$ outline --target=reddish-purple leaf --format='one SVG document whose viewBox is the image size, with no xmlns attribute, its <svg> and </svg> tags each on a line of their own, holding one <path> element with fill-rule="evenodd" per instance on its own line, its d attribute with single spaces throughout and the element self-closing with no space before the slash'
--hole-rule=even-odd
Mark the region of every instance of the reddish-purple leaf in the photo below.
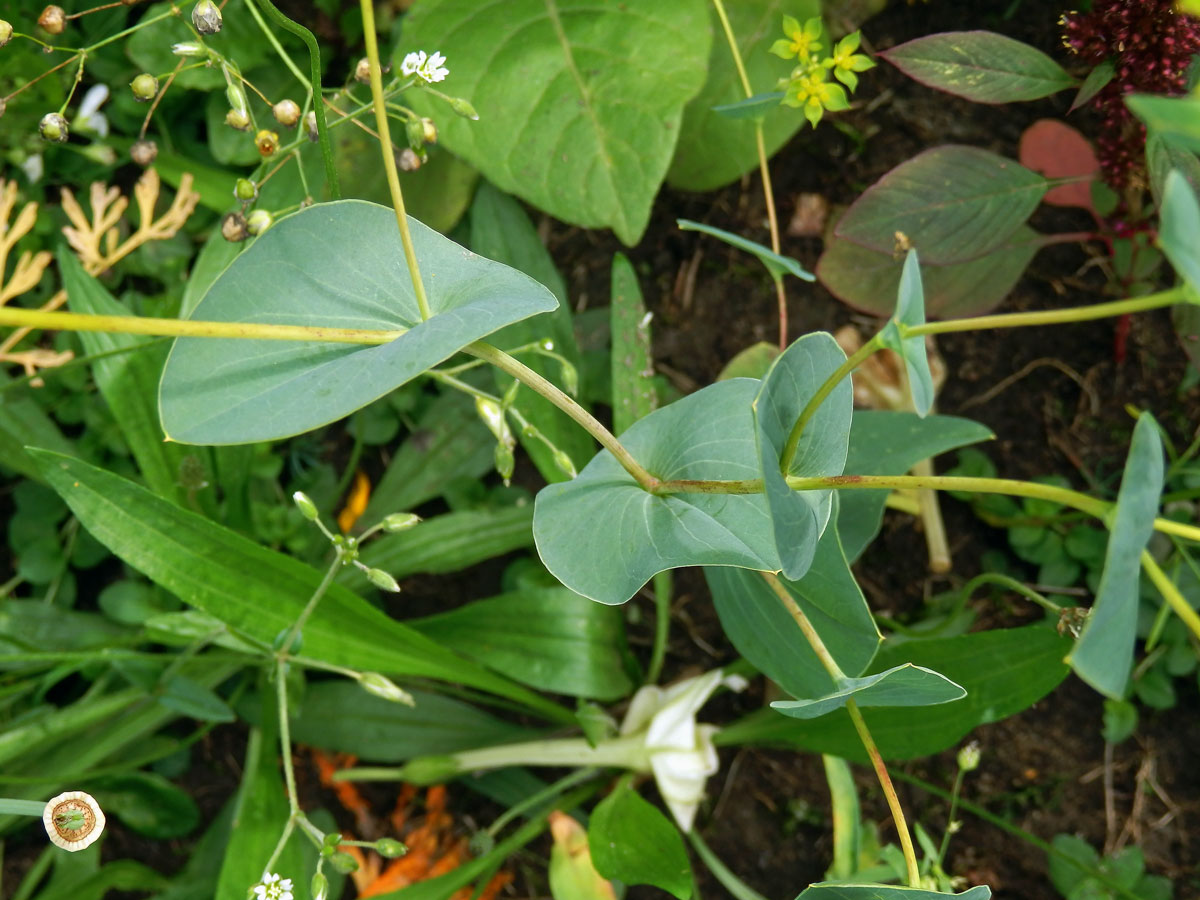
<svg viewBox="0 0 1200 900">
<path fill-rule="evenodd" d="M 890 253 L 905 241 L 897 238 L 899 232 L 919 253 L 923 263 L 945 265 L 977 259 L 1004 245 L 1033 212 L 1048 188 L 1045 178 L 1013 161 L 982 149 L 964 146 L 948 145 L 927 150 L 889 172 L 867 190 L 850 207 L 836 227 L 837 236 L 877 252 Z"/>
<path fill-rule="evenodd" d="M 926 314 L 932 318 L 955 318 L 983 314 L 997 306 L 1009 293 L 1039 247 L 1036 233 L 1023 225 L 1005 247 L 973 261 L 944 266 L 929 265 L 922 259 Z M 817 265 L 818 279 L 839 299 L 851 306 L 882 317 L 890 316 L 894 309 L 903 261 L 887 253 L 879 253 L 835 237 L 829 241 Z"/>
<path fill-rule="evenodd" d="M 1051 95 L 1075 84 L 1075 80 L 1050 57 L 1025 43 L 988 31 L 966 31 L 935 34 L 913 40 L 878 53 L 884 58 L 919 83 L 977 102 L 995 104 L 1037 99 Z"/>
<path fill-rule="evenodd" d="M 1018 155 L 1021 164 L 1049 178 L 1081 177 L 1085 180 L 1057 186 L 1049 190 L 1043 198 L 1043 202 L 1055 206 L 1078 207 L 1095 212 L 1091 194 L 1091 183 L 1100 172 L 1100 165 L 1091 143 L 1076 129 L 1058 120 L 1042 118 L 1025 130 L 1020 138 Z"/>
</svg>

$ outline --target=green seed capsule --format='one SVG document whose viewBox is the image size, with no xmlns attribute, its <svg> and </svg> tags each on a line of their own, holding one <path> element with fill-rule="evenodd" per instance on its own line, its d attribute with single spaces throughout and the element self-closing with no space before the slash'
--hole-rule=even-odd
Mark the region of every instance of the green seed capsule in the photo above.
<svg viewBox="0 0 1200 900">
<path fill-rule="evenodd" d="M 39 124 L 39 135 L 48 142 L 63 143 L 68 139 L 69 133 L 68 123 L 64 117 L 57 113 L 47 113 L 41 120 Z"/>
<path fill-rule="evenodd" d="M 158 92 L 159 86 L 158 78 L 148 73 L 143 73 L 138 75 L 131 81 L 130 86 L 134 96 L 139 102 L 148 102 L 154 99 Z"/>
</svg>

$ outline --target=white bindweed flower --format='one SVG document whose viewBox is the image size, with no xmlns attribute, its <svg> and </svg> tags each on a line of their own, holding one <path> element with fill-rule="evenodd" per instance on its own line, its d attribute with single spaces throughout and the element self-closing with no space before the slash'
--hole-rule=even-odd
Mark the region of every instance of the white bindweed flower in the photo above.
<svg viewBox="0 0 1200 900">
<path fill-rule="evenodd" d="M 103 84 L 98 84 L 93 86 L 86 92 L 74 121 L 74 128 L 91 131 L 103 138 L 108 136 L 109 130 L 109 124 L 104 114 L 99 111 L 100 107 L 109 97 L 109 89 Z"/>
<path fill-rule="evenodd" d="M 59 847 L 72 852 L 84 849 L 98 839 L 104 828 L 105 817 L 98 803 L 89 794 L 79 791 L 70 791 L 58 795 L 47 802 L 43 814 L 43 824 L 52 843 Z"/>
<path fill-rule="evenodd" d="M 257 900 L 293 900 L 293 886 L 291 878 L 281 879 L 280 874 L 264 872 L 261 882 L 253 887 L 253 892 Z"/>
<path fill-rule="evenodd" d="M 31 183 L 37 183 L 43 177 L 44 171 L 44 161 L 41 154 L 32 154 L 18 165 Z"/>
<path fill-rule="evenodd" d="M 717 688 L 723 684 L 738 692 L 746 686 L 746 680 L 737 675 L 723 676 L 721 670 L 712 670 L 700 676 L 682 681 L 668 687 L 644 686 L 635 694 L 620 729 L 621 736 L 629 736 L 645 730 L 644 744 L 660 793 L 682 830 L 686 832 L 691 829 L 707 780 L 718 768 L 718 759 L 711 737 L 719 729 L 715 726 L 696 723 L 696 714 Z"/>
</svg>

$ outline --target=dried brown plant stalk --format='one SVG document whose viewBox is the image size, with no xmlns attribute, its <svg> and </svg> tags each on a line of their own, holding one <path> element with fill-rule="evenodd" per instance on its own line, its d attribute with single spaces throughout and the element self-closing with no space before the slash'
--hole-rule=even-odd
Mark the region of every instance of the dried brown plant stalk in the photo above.
<svg viewBox="0 0 1200 900">
<path fill-rule="evenodd" d="M 121 240 L 121 224 L 130 201 L 116 188 L 93 182 L 90 189 L 91 220 L 70 190 L 62 188 L 61 205 L 72 224 L 63 227 L 64 234 L 89 275 L 100 275 L 147 242 L 172 238 L 192 214 L 199 200 L 199 194 L 192 189 L 193 177 L 185 173 L 170 207 L 157 219 L 154 213 L 162 186 L 157 171 L 151 168 L 144 172 L 133 190 L 139 217 L 138 228 Z M 6 224 L 16 201 L 16 184 L 0 182 L 0 278 L 3 273 L 8 250 L 33 226 L 37 213 L 37 205 L 31 202 L 24 207 L 11 228 Z M 72 358 L 72 354 L 36 349 L 15 353 L 11 351 L 32 329 L 20 327 L 0 344 L 0 362 L 18 363 L 31 375 L 39 369 L 62 364 Z M 36 286 L 52 256 L 43 251 L 35 255 L 22 254 L 11 277 L 0 289 L 0 305 Z M 46 312 L 61 307 L 67 300 L 66 290 L 59 290 L 40 308 Z"/>
</svg>

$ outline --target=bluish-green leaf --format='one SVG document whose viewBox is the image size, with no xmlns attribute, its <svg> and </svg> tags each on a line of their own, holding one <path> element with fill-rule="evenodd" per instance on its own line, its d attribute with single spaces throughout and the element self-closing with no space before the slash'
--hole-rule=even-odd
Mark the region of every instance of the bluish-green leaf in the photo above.
<svg viewBox="0 0 1200 900">
<path fill-rule="evenodd" d="M 613 430 L 619 436 L 634 423 L 657 407 L 657 392 L 653 380 L 654 374 L 650 342 L 650 324 L 634 268 L 624 254 L 616 253 L 613 258 L 611 273 L 611 351 Z"/>
<path fill-rule="evenodd" d="M 928 264 L 944 265 L 978 259 L 1003 246 L 1028 219 L 1050 186 L 1048 180 L 1014 161 L 985 150 L 969 146 L 947 145 L 930 149 L 897 166 L 859 196 L 838 222 L 835 235 L 877 252 L 892 253 L 900 231 Z"/>
<path fill-rule="evenodd" d="M 1151 94 L 1126 94 L 1124 100 L 1129 109 L 1144 122 L 1149 131 L 1171 139 L 1179 146 L 1200 152 L 1200 100 L 1192 96 L 1173 97 Z"/>
<path fill-rule="evenodd" d="M 828 883 L 816 883 L 804 890 L 796 900 L 812 900 L 943 900 L 951 897 L 960 900 L 989 900 L 992 891 L 988 886 L 980 885 L 958 894 L 950 894 L 924 889 L 898 886 Z"/>
<path fill-rule="evenodd" d="M 321 573 L 296 560 L 257 545 L 246 538 L 157 497 L 129 481 L 66 456 L 31 449 L 43 473 L 91 533 L 125 561 L 190 604 L 218 618 L 237 631 L 267 645 L 294 622 L 320 582 Z M 390 618 L 343 587 L 332 585 L 303 630 L 304 655 L 338 665 L 390 674 L 430 677 L 468 684 L 528 703 L 560 719 L 559 711 L 541 697 L 483 669 Z"/>
<path fill-rule="evenodd" d="M 727 567 L 704 569 L 723 630 L 740 653 L 761 672 L 793 696 L 817 696 L 835 690 L 835 684 L 781 600 L 759 573 Z M 819 542 L 813 564 L 803 578 L 797 581 L 779 580 L 815 628 L 840 669 L 857 675 L 866 669 L 882 640 L 862 593 L 852 575 L 840 545 L 836 529 L 830 527 Z"/>
<path fill-rule="evenodd" d="M 898 644 L 886 641 L 870 667 L 876 673 L 908 662 L 938 671 L 967 689 L 967 697 L 957 702 L 920 709 L 920 728 L 913 727 L 915 712 L 904 708 L 869 708 L 861 711 L 885 759 L 909 759 L 933 754 L 957 744 L 975 726 L 1000 720 L 1025 709 L 1046 695 L 1070 673 L 1063 660 L 1071 640 L 1057 634 L 1054 628 L 1042 624 L 1013 629 L 1000 629 L 945 638 L 910 640 Z M 864 763 L 868 761 L 854 725 L 843 710 L 816 720 L 794 720 L 764 709 L 722 729 L 715 739 L 719 745 L 758 744 L 827 753 Z"/>
<path fill-rule="evenodd" d="M 703 87 L 711 38 L 703 0 L 670 0 L 633 6 L 609 0 L 506 0 L 481 4 L 475 0 L 425 0 L 406 17 L 398 57 L 416 49 L 437 50 L 447 56 L 450 75 L 440 89 L 470 100 L 481 116 L 476 122 L 451 115 L 444 101 L 415 90 L 404 97 L 419 113 L 437 118 L 442 144 L 477 168 L 493 183 L 563 220 L 587 227 L 611 227 L 626 244 L 636 243 L 648 223 L 651 205 L 673 155 L 685 104 Z"/>
<path fill-rule="evenodd" d="M 780 280 L 784 274 L 790 274 L 806 281 L 814 281 L 816 276 L 803 268 L 798 261 L 790 257 L 783 256 L 760 244 L 728 231 L 701 223 L 678 218 L 677 224 L 680 229 L 686 231 L 697 231 L 716 238 L 732 246 L 750 253 L 759 259 L 774 280 Z"/>
<path fill-rule="evenodd" d="M 915 414 L 904 412 L 860 410 L 855 412 L 852 422 L 845 473 L 859 475 L 902 475 L 916 463 L 953 449 L 993 438 L 991 431 L 983 425 L 964 418 L 936 415 L 920 419 Z M 837 525 L 846 555 L 852 561 L 858 557 L 879 531 L 889 490 L 849 490 L 839 492 L 840 510 Z"/>
<path fill-rule="evenodd" d="M 1137 627 L 1140 558 L 1152 534 L 1163 485 L 1163 448 L 1156 423 L 1150 413 L 1142 413 L 1135 426 L 1115 509 L 1111 515 L 1110 531 L 1105 560 L 1095 602 L 1076 645 L 1067 660 L 1078 676 L 1111 699 L 1123 699 L 1132 666 Z"/>
<path fill-rule="evenodd" d="M 624 665 L 625 642 L 622 613 L 615 608 L 595 603 L 561 587 L 517 591 L 473 602 L 449 612 L 407 622 L 414 630 L 524 684 L 543 690 L 612 702 L 627 695 L 634 686 Z"/>
<path fill-rule="evenodd" d="M 780 467 L 792 432 L 803 410 L 832 373 L 847 359 L 844 353 L 830 334 L 816 331 L 797 340 L 773 362 L 753 402 L 755 432 L 768 506 L 772 517 L 775 546 L 785 576 L 794 580 L 805 575 L 830 514 L 831 502 L 830 491 L 792 491 Z M 831 391 L 805 425 L 785 475 L 804 477 L 823 477 L 843 474 L 854 405 L 850 378 L 843 378 Z"/>
<path fill-rule="evenodd" d="M 433 316 L 421 322 L 392 210 L 357 200 L 315 205 L 281 221 L 256 240 L 218 278 L 192 315 L 195 320 L 406 331 L 385 345 L 356 345 L 309 342 L 177 338 L 166 365 L 159 396 L 164 431 L 174 440 L 190 443 L 227 444 L 281 438 L 301 433 L 343 417 L 414 378 L 467 345 L 511 323 L 556 308 L 557 301 L 548 290 L 521 272 L 475 255 L 411 218 L 409 224 Z"/>
<path fill-rule="evenodd" d="M 1160 207 L 1163 202 L 1167 177 L 1171 171 L 1177 169 L 1194 191 L 1200 190 L 1200 159 L 1194 151 L 1177 145 L 1174 140 L 1151 132 L 1146 141 L 1146 165 L 1149 177 L 1151 192 Z"/>
<path fill-rule="evenodd" d="M 603 451 L 571 482 L 546 486 L 535 500 L 534 535 L 540 556 L 550 571 L 568 588 L 607 605 L 624 603 L 657 572 L 689 565 L 728 565 L 770 571 L 780 570 L 769 512 L 762 494 L 682 493 L 656 496 L 642 489 L 607 451 Z M 749 379 L 734 379 L 713 384 L 639 420 L 622 437 L 623 444 L 642 465 L 660 479 L 742 480 L 759 478 L 761 469 L 755 444 L 751 404 L 760 383 Z M 580 532 L 580 523 L 587 523 L 586 532 Z"/>
<path fill-rule="evenodd" d="M 878 54 L 915 80 L 933 88 L 977 102 L 999 104 L 1044 98 L 1073 85 L 1075 81 L 1057 62 L 1036 48 L 1015 39 L 988 31 L 976 30 L 927 35 L 882 51 Z"/>
<path fill-rule="evenodd" d="M 1181 173 L 1176 170 L 1166 176 L 1161 212 L 1158 244 L 1175 269 L 1192 290 L 1191 301 L 1200 303 L 1200 248 L 1197 243 L 1200 232 L 1200 204 L 1192 187 Z"/>
<path fill-rule="evenodd" d="M 925 324 L 924 293 L 917 250 L 909 248 L 901 274 L 895 314 L 881 332 L 883 346 L 897 353 L 905 364 L 908 385 L 916 414 L 923 418 L 930 412 L 934 399 L 934 385 L 928 361 L 924 336 L 907 336 L 904 329 Z"/>
<path fill-rule="evenodd" d="M 688 900 L 692 893 L 692 872 L 684 844 L 677 827 L 628 785 L 622 785 L 599 803 L 593 811 L 587 828 L 593 864 L 600 875 L 627 885 L 646 884 L 656 886 L 682 900 Z"/>
<path fill-rule="evenodd" d="M 815 698 L 772 702 L 771 707 L 787 716 L 800 719 L 817 718 L 845 706 L 852 699 L 861 707 L 923 707 L 943 704 L 959 700 L 966 696 L 966 690 L 941 674 L 926 668 L 909 664 L 904 664 L 880 673 L 864 677 L 840 679 L 834 692 Z"/>
</svg>

